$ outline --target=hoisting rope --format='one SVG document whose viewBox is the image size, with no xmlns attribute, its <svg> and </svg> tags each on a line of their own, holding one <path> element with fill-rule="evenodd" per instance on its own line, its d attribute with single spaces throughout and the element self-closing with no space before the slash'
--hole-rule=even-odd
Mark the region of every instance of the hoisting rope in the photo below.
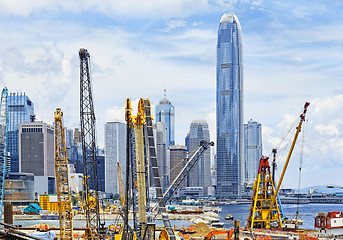
<svg viewBox="0 0 343 240">
<path fill-rule="evenodd" d="M 295 219 L 296 217 L 296 224 L 299 216 L 299 212 L 300 196 L 300 194 L 301 178 L 302 166 L 303 162 L 303 158 L 304 146 L 306 137 L 308 118 L 307 118 L 304 123 L 305 123 L 303 129 L 302 137 L 301 148 L 300 156 L 299 171 L 298 191 L 297 202 L 297 209 Z"/>
</svg>

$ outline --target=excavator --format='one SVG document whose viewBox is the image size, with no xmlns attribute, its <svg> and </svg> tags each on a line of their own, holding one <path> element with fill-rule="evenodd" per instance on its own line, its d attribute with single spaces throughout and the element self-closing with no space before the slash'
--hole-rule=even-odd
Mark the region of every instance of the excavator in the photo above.
<svg viewBox="0 0 343 240">
<path fill-rule="evenodd" d="M 258 172 L 258 176 L 255 182 L 253 189 L 253 195 L 250 209 L 250 213 L 248 219 L 246 227 L 251 229 L 256 228 L 271 228 L 276 227 L 283 228 L 279 205 L 277 199 L 278 193 L 291 157 L 299 134 L 301 130 L 307 112 L 307 108 L 311 104 L 307 101 L 304 106 L 303 110 L 300 116 L 300 120 L 296 129 L 295 135 L 293 140 L 281 175 L 276 188 L 273 182 L 273 177 L 271 176 L 271 172 L 268 160 L 268 157 L 263 157 L 261 158 Z"/>
</svg>

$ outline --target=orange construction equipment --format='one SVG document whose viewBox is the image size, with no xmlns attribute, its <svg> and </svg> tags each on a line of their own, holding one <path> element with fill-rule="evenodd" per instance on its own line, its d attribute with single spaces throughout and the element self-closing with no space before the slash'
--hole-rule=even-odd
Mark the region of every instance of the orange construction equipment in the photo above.
<svg viewBox="0 0 343 240">
<path fill-rule="evenodd" d="M 229 230 L 216 230 L 209 233 L 205 238 L 205 240 L 211 240 L 214 235 L 218 235 L 227 234 L 226 240 L 232 239 L 231 238 L 232 236 L 234 231 L 232 228 L 231 230 L 227 231 Z"/>
</svg>

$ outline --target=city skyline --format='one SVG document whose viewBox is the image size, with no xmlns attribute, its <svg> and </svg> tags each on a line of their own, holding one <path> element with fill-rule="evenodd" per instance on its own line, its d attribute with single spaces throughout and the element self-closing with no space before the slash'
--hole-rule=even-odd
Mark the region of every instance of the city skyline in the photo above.
<svg viewBox="0 0 343 240">
<path fill-rule="evenodd" d="M 19 5 L 0 2 L 1 29 L 6 32 L 0 40 L 0 86 L 7 86 L 10 92 L 25 92 L 35 104 L 36 119 L 51 123 L 56 106 L 64 110 L 65 125 L 71 128 L 79 127 L 79 67 L 78 50 L 82 47 L 89 49 L 91 59 L 94 99 L 97 122 L 98 143 L 103 146 L 104 136 L 103 125 L 108 121 L 122 120 L 125 97 L 130 97 L 134 100 L 140 97 L 149 97 L 154 107 L 162 97 L 164 88 L 168 89 L 168 97 L 176 109 L 176 144 L 182 144 L 192 119 L 204 119 L 208 121 L 212 139 L 215 140 L 215 89 L 216 41 L 218 22 L 224 13 L 234 12 L 240 20 L 243 34 L 245 83 L 244 88 L 244 122 L 252 118 L 263 125 L 263 154 L 268 155 L 285 133 L 293 121 L 297 121 L 303 104 L 307 101 L 311 102 L 308 113 L 307 141 L 304 148 L 302 180 L 302 186 L 329 184 L 343 185 L 337 178 L 343 166 L 341 158 L 343 146 L 342 139 L 343 129 L 342 118 L 343 102 L 342 71 L 340 65 L 342 61 L 343 18 L 341 14 L 343 6 L 340 1 L 318 1 L 314 2 L 282 1 L 165 1 L 152 4 L 148 2 L 132 1 L 125 5 L 105 0 L 81 5 L 62 1 L 57 3 L 26 2 Z M 284 179 L 285 187 L 297 186 L 298 176 L 300 140 Z M 326 175 L 325 183 L 314 176 Z M 280 167 L 285 158 L 280 155 Z"/>
</svg>

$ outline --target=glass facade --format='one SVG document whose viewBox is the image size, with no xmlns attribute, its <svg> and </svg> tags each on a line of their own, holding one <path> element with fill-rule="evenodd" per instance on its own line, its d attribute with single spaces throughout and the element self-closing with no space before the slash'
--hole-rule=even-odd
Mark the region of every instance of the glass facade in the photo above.
<svg viewBox="0 0 343 240">
<path fill-rule="evenodd" d="M 208 195 L 208 189 L 211 185 L 211 168 L 210 149 L 209 149 L 203 153 L 197 163 L 192 170 L 189 175 L 188 180 L 188 187 L 200 187 L 204 190 L 201 192 L 205 195 Z M 200 141 L 203 140 L 210 142 L 210 137 L 208 123 L 204 120 L 196 120 L 191 123 L 190 127 L 188 149 L 190 155 L 200 145 Z"/>
<path fill-rule="evenodd" d="M 245 176 L 245 182 L 249 183 L 253 183 L 256 179 L 259 165 L 259 161 L 262 156 L 262 141 L 261 124 L 255 121 L 250 120 L 247 124 L 244 124 L 244 150 L 245 166 L 244 170 Z"/>
<path fill-rule="evenodd" d="M 162 122 L 166 124 L 167 132 L 167 145 L 168 147 L 174 145 L 175 145 L 175 109 L 173 105 L 171 103 L 165 96 L 159 103 L 156 107 L 156 122 Z"/>
<path fill-rule="evenodd" d="M 244 166 L 243 149 L 243 76 L 241 28 L 237 17 L 233 14 L 224 14 L 221 19 L 218 31 L 217 52 L 217 65 L 216 69 L 217 73 L 216 86 L 216 112 L 217 134 L 217 197 L 223 197 L 238 196 L 242 194 L 244 178 L 243 170 Z"/>
<path fill-rule="evenodd" d="M 126 131 L 127 131 L 125 123 L 115 122 L 107 122 L 105 125 L 105 159 L 104 168 L 105 192 L 113 194 L 119 194 L 119 187 L 117 171 L 117 162 L 120 163 L 123 176 L 122 177 L 125 185 L 126 161 Z"/>
<path fill-rule="evenodd" d="M 19 123 L 27 123 L 34 119 L 34 105 L 32 101 L 23 93 L 11 93 L 8 97 L 8 116 L 9 120 L 8 131 L 8 150 L 10 154 L 10 172 L 19 172 L 19 140 L 18 129 Z"/>
<path fill-rule="evenodd" d="M 159 123 L 154 124 L 153 126 L 155 139 L 156 147 L 156 151 L 157 165 L 158 167 L 162 190 L 166 190 L 168 186 L 169 188 L 169 177 L 167 176 L 169 171 L 168 157 L 167 140 L 167 131 L 165 123 L 157 122 Z M 149 179 L 151 180 L 150 185 L 151 186 L 155 185 L 153 176 Z M 151 177 L 153 173 L 151 168 Z"/>
</svg>

